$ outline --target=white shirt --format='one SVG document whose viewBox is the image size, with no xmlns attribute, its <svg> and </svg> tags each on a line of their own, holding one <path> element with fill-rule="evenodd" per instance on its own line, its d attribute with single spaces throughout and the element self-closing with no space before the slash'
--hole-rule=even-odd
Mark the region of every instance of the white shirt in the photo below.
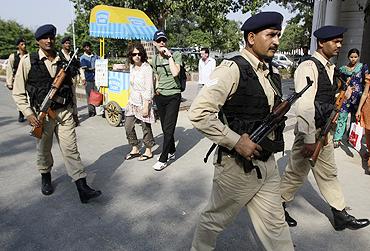
<svg viewBox="0 0 370 251">
<path fill-rule="evenodd" d="M 206 61 L 204 61 L 201 59 L 200 58 L 198 66 L 199 72 L 199 84 L 204 85 L 208 83 L 209 83 L 210 78 L 210 75 L 216 67 L 216 62 L 214 58 L 208 57 Z"/>
<path fill-rule="evenodd" d="M 153 71 L 150 65 L 145 61 L 140 67 L 134 67 L 132 64 L 130 67 L 130 86 L 129 103 L 139 107 L 143 107 L 144 100 L 152 101 L 153 96 L 154 92 L 153 79 Z"/>
</svg>

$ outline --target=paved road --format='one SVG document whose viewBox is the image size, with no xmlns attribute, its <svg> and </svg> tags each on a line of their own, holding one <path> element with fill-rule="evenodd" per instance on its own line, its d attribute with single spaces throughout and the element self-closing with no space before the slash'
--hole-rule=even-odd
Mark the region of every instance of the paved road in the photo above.
<svg viewBox="0 0 370 251">
<path fill-rule="evenodd" d="M 94 202 L 85 205 L 79 202 L 76 188 L 66 173 L 56 141 L 54 142 L 53 153 L 55 162 L 52 174 L 55 191 L 53 195 L 47 197 L 40 194 L 40 176 L 36 171 L 34 138 L 28 136 L 29 126 L 17 122 L 17 113 L 13 102 L 7 89 L 0 82 L 0 244 L 1 250 L 178 250 L 189 250 L 192 237 L 199 213 L 205 206 L 210 192 L 213 170 L 211 163 L 204 164 L 202 160 L 211 143 L 193 128 L 187 118 L 186 110 L 180 112 L 175 135 L 177 146 L 177 160 L 171 163 L 168 168 L 160 172 L 155 172 L 151 167 L 155 162 L 155 158 L 142 163 L 136 160 L 125 161 L 124 157 L 129 151 L 123 127 L 110 127 L 102 117 L 87 118 L 87 109 L 83 102 L 79 103 L 81 126 L 77 128 L 79 148 L 83 162 L 89 174 L 88 181 L 92 186 L 103 190 L 103 196 Z M 370 249 L 370 227 L 356 231 L 347 230 L 337 233 L 330 224 L 332 220 L 330 209 L 322 198 L 311 174 L 308 180 L 297 195 L 296 200 L 290 205 L 290 212 L 298 221 L 299 226 L 290 229 L 297 250 L 354 250 L 359 251 Z M 357 216 L 370 218 L 370 176 L 364 174 L 361 161 L 357 153 L 350 149 L 336 149 L 339 178 L 351 213 Z M 248 216 L 243 210 L 232 225 L 219 236 L 217 250 L 261 250 Z M 286 130 L 286 155 L 276 154 L 280 170 L 283 170 L 286 164 L 293 138 L 294 118 L 290 112 Z M 162 135 L 158 121 L 153 127 L 157 144 L 162 142 Z M 191 93 L 186 93 L 187 99 L 191 101 Z M 155 148 L 154 153 L 158 156 L 160 150 Z M 289 83 L 284 89 L 289 91 Z M 196 86 L 192 86 L 195 94 Z"/>
</svg>

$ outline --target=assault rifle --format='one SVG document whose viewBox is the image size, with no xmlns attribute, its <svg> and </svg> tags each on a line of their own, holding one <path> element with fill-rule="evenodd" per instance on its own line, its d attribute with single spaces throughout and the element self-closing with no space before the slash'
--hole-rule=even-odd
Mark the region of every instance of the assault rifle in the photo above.
<svg viewBox="0 0 370 251">
<path fill-rule="evenodd" d="M 262 123 L 249 137 L 254 143 L 258 144 L 270 133 L 274 130 L 282 123 L 286 120 L 285 114 L 288 112 L 297 99 L 301 97 L 306 90 L 312 85 L 313 81 L 308 77 L 306 77 L 307 84 L 300 92 L 291 94 L 286 100 L 284 100 L 272 110 L 272 112 L 264 119 Z"/>
<path fill-rule="evenodd" d="M 272 110 L 272 112 L 263 120 L 261 125 L 254 131 L 248 136 L 252 141 L 257 144 L 261 143 L 267 136 L 270 133 L 278 127 L 282 123 L 286 120 L 285 114 L 289 111 L 292 105 L 298 98 L 302 96 L 305 91 L 312 85 L 313 81 L 311 81 L 309 77 L 306 76 L 307 84 L 300 92 L 291 94 L 286 100 L 284 100 Z M 214 143 L 208 151 L 203 161 L 206 163 L 211 152 L 216 148 L 217 144 Z"/>
<path fill-rule="evenodd" d="M 330 131 L 332 127 L 336 125 L 336 122 L 339 115 L 339 112 L 341 108 L 343 103 L 346 99 L 345 96 L 346 90 L 352 78 L 348 78 L 347 82 L 341 78 L 338 73 L 337 78 L 339 82 L 338 86 L 342 89 L 341 90 L 336 100 L 334 108 L 329 117 L 325 125 L 320 132 L 317 143 L 316 144 L 314 152 L 309 160 L 310 163 L 312 167 L 314 167 L 318 158 L 320 152 L 322 147 L 327 144 L 327 136 Z"/>
<path fill-rule="evenodd" d="M 40 111 L 37 117 L 38 120 L 40 125 L 41 126 L 37 127 L 34 126 L 30 132 L 30 135 L 35 137 L 41 139 L 43 130 L 43 123 L 47 115 L 53 119 L 57 118 L 56 117 L 56 113 L 51 109 L 51 106 L 56 94 L 61 87 L 66 76 L 66 72 L 70 66 L 71 63 L 78 51 L 78 47 L 76 50 L 69 60 L 67 65 L 63 66 L 55 77 L 53 82 L 51 88 L 43 101 L 40 107 Z"/>
</svg>

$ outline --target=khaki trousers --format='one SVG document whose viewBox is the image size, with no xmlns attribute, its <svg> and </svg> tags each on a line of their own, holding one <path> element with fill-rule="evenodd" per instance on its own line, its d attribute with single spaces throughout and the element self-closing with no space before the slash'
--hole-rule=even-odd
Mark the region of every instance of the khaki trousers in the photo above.
<svg viewBox="0 0 370 251">
<path fill-rule="evenodd" d="M 75 125 L 72 114 L 74 108 L 70 107 L 67 109 L 63 108 L 56 110 L 57 117 L 56 120 L 52 119 L 47 116 L 43 124 L 43 131 L 42 138 L 37 140 L 37 166 L 41 174 L 50 172 L 53 165 L 53 157 L 51 151 L 53 140 L 53 136 L 55 133 L 64 161 L 68 175 L 75 181 L 81 178 L 87 177 L 84 167 L 81 162 L 80 155 L 77 146 L 77 142 L 75 129 Z"/>
<path fill-rule="evenodd" d="M 201 213 L 199 225 L 196 230 L 191 249 L 200 251 L 211 250 L 215 248 L 217 236 L 222 231 L 232 222 L 243 207 L 247 209 L 256 232 L 262 244 L 266 250 L 283 251 L 294 250 L 288 226 L 285 221 L 281 200 L 279 187 L 280 185 L 280 178 L 274 157 L 272 155 L 267 162 L 256 161 L 255 164 L 259 165 L 262 175 L 262 179 L 257 179 L 257 174 L 255 169 L 249 173 L 245 173 L 243 169 L 235 163 L 234 158 L 224 154 L 223 155 L 221 164 L 215 163 L 215 172 L 210 200 L 204 211 Z"/>
<path fill-rule="evenodd" d="M 140 142 L 138 141 L 135 129 L 135 124 L 138 119 L 134 116 L 126 116 L 125 121 L 125 126 L 126 136 L 130 145 L 134 147 L 134 146 L 139 147 Z M 146 123 L 140 120 L 141 125 L 143 133 L 143 142 L 146 148 L 150 148 L 154 146 L 156 144 L 155 143 L 152 131 L 151 124 L 150 123 Z"/>
<path fill-rule="evenodd" d="M 315 167 L 312 168 L 307 158 L 303 158 L 300 151 L 302 150 L 304 143 L 304 136 L 300 134 L 296 135 L 288 165 L 281 180 L 281 192 L 283 201 L 288 202 L 293 200 L 296 192 L 303 184 L 310 170 L 312 170 L 315 179 L 321 193 L 330 206 L 338 210 L 343 210 L 345 207 L 344 197 L 337 177 L 337 170 L 334 157 L 333 137 L 332 133 L 328 133 L 328 145 L 323 147 L 318 157 Z"/>
</svg>

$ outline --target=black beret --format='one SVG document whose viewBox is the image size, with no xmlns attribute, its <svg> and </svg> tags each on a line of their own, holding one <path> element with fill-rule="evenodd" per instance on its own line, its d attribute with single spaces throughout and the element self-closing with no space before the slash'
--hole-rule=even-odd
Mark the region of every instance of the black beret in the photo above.
<svg viewBox="0 0 370 251">
<path fill-rule="evenodd" d="M 69 41 L 71 42 L 71 38 L 68 36 L 64 37 L 61 41 L 61 44 L 63 44 L 68 41 Z"/>
<path fill-rule="evenodd" d="M 262 30 L 262 29 L 273 28 L 280 30 L 281 30 L 282 20 L 283 22 L 283 17 L 280 13 L 276 12 L 261 12 L 251 17 L 245 21 L 241 28 L 241 30 L 246 32 Z"/>
<path fill-rule="evenodd" d="M 330 40 L 335 38 L 342 37 L 343 35 L 347 30 L 347 28 L 346 28 L 338 26 L 327 25 L 329 26 L 324 26 L 316 30 L 313 34 L 317 39 L 322 40 Z"/>
<path fill-rule="evenodd" d="M 46 25 L 41 26 L 36 30 L 35 35 L 36 40 L 40 40 L 43 37 L 49 35 L 55 37 L 56 33 L 56 27 L 54 25 L 50 24 L 46 24 Z"/>
<path fill-rule="evenodd" d="M 19 38 L 16 40 L 16 44 L 17 46 L 22 42 L 26 43 L 26 42 L 24 38 Z"/>
</svg>

